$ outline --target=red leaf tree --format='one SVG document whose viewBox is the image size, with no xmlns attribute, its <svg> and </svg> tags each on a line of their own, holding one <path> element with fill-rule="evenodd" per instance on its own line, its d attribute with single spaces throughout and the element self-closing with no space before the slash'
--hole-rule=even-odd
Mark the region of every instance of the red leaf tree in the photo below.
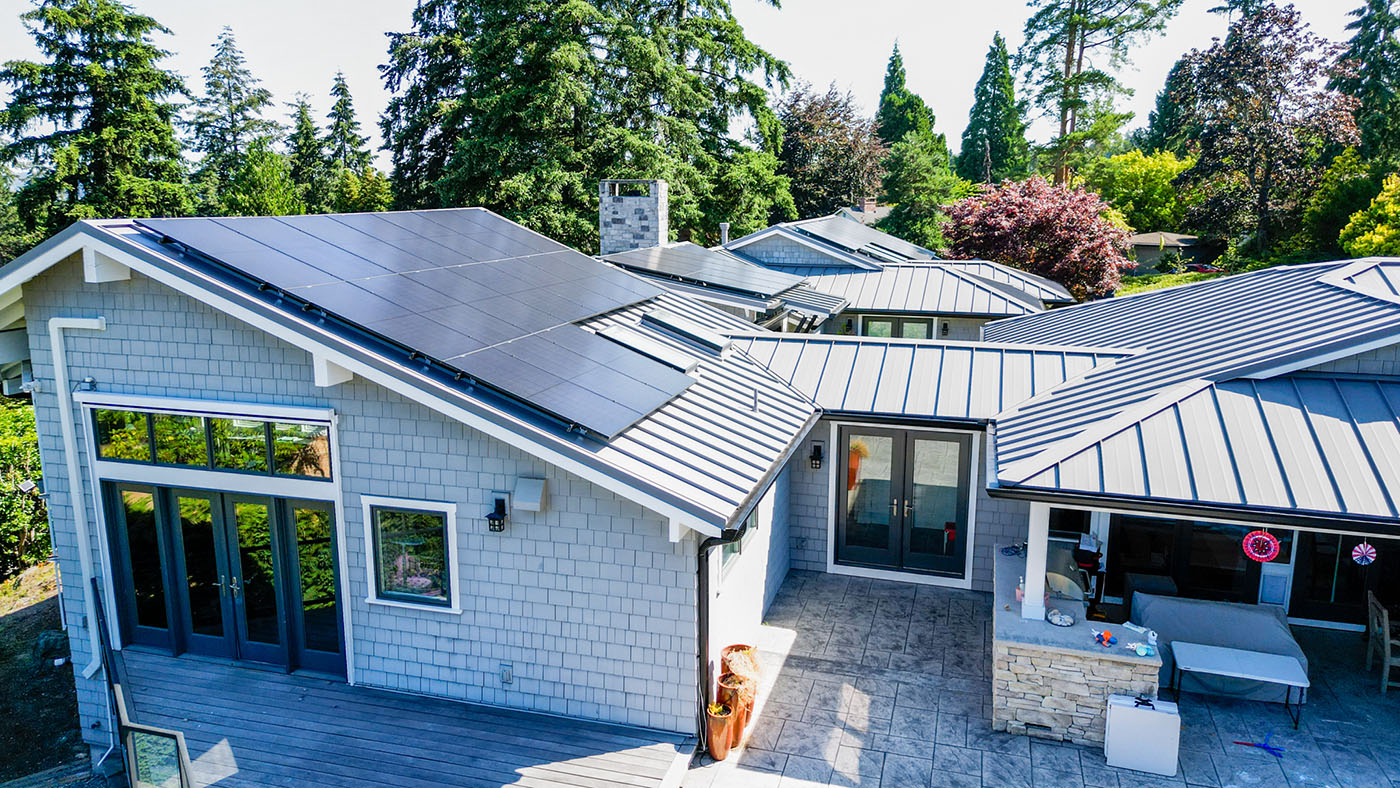
<svg viewBox="0 0 1400 788">
<path fill-rule="evenodd" d="M 1134 267 L 1126 255 L 1128 228 L 1108 217 L 1109 207 L 1098 195 L 1084 189 L 1053 185 L 1040 176 L 1029 180 L 982 187 L 978 193 L 948 207 L 944 235 L 948 245 L 945 253 L 953 259 L 985 259 L 1024 269 L 1064 284 L 1080 300 L 1111 295 L 1118 287 L 1123 271 Z"/>
</svg>

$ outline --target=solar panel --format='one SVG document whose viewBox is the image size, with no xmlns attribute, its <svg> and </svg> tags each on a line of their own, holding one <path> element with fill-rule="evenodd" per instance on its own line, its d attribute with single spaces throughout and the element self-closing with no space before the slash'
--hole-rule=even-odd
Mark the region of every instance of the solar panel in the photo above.
<svg viewBox="0 0 1400 788">
<path fill-rule="evenodd" d="M 639 249 L 605 256 L 606 261 L 634 270 L 644 271 L 767 297 L 771 297 L 802 284 L 802 277 L 779 272 L 687 242 L 670 246 Z"/>
<path fill-rule="evenodd" d="M 568 324 L 656 297 L 661 289 L 478 208 L 377 214 L 138 220 L 138 224 L 403 346 L 461 370 L 488 385 L 566 420 L 611 437 L 684 389 L 691 380 L 664 363 Z"/>
<path fill-rule="evenodd" d="M 928 252 L 908 242 L 844 217 L 834 216 L 799 223 L 792 225 L 801 231 L 853 251 L 859 250 L 867 246 L 876 246 L 886 253 L 891 252 L 908 259 L 930 259 Z"/>
</svg>

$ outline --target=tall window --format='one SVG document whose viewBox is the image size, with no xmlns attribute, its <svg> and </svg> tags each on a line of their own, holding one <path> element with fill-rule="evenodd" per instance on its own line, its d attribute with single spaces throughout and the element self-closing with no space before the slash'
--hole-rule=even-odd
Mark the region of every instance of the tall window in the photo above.
<svg viewBox="0 0 1400 788">
<path fill-rule="evenodd" d="M 375 600 L 394 601 L 455 609 L 454 586 L 454 507 L 450 504 L 419 503 L 389 499 L 372 499 L 367 497 L 365 501 L 370 540 L 372 544 Z"/>
</svg>

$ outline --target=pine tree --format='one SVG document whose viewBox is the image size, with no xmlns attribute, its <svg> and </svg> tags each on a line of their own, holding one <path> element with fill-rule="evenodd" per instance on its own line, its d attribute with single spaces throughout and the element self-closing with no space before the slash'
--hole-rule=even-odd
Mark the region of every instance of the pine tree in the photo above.
<svg viewBox="0 0 1400 788">
<path fill-rule="evenodd" d="M 997 32 L 987 54 L 983 72 L 976 85 L 969 122 L 962 136 L 961 150 L 957 160 L 957 174 L 970 182 L 997 183 L 1005 179 L 1022 177 L 1029 172 L 1029 145 L 1025 135 L 1026 125 L 1023 119 L 1023 108 L 1014 96 L 1014 80 L 1004 39 Z"/>
<path fill-rule="evenodd" d="M 1180 103 L 1191 80 L 1190 62 L 1186 57 L 1174 64 L 1167 77 L 1164 87 L 1157 95 L 1155 107 L 1150 114 L 1146 128 L 1141 132 L 1134 132 L 1134 138 L 1139 147 L 1148 152 L 1167 151 L 1181 158 L 1188 155 L 1200 133 L 1200 125 L 1192 120 L 1192 112 Z"/>
<path fill-rule="evenodd" d="M 332 168 L 346 168 L 358 175 L 364 174 L 371 162 L 371 155 L 366 146 L 369 137 L 359 135 L 360 125 L 356 117 L 350 92 L 342 72 L 337 72 L 331 93 L 335 101 L 327 118 L 330 122 L 326 140 L 326 148 Z"/>
<path fill-rule="evenodd" d="M 904 139 L 907 134 L 913 132 L 922 137 L 932 137 L 935 118 L 933 113 L 920 96 L 911 92 L 906 85 L 907 76 L 902 55 L 896 43 L 888 63 L 876 119 L 877 129 L 881 140 L 888 146 Z"/>
<path fill-rule="evenodd" d="M 932 135 L 911 133 L 892 147 L 884 163 L 886 171 L 882 184 L 885 200 L 894 204 L 893 211 L 878 225 L 880 229 L 923 247 L 936 250 L 944 245 L 941 227 L 945 219 L 943 207 L 972 193 L 974 186 L 952 173 L 946 147 Z"/>
<path fill-rule="evenodd" d="M 231 29 L 225 26 L 213 46 L 215 53 L 208 65 L 203 68 L 205 92 L 195 103 L 196 109 L 190 124 L 194 150 L 203 154 L 197 175 L 206 202 L 216 203 L 242 166 L 244 158 L 256 140 L 278 132 L 278 124 L 262 117 L 262 112 L 273 103 L 271 94 L 249 70 Z"/>
<path fill-rule="evenodd" d="M 270 138 L 264 137 L 251 142 L 241 158 L 241 162 L 228 187 L 222 194 L 222 210 L 229 215 L 254 216 L 280 216 L 306 213 L 298 185 L 292 179 L 290 166 L 286 158 L 272 149 Z"/>
<path fill-rule="evenodd" d="M 0 113 L 0 131 L 13 140 L 0 149 L 0 164 L 35 162 L 14 200 L 24 226 L 50 234 L 78 219 L 99 217 L 183 215 L 191 211 L 191 195 L 185 183 L 180 145 L 172 125 L 179 107 L 170 100 L 187 95 L 179 76 L 158 66 L 168 53 L 152 43 L 153 34 L 170 32 L 152 18 L 135 13 L 115 0 L 46 0 L 22 16 L 45 61 L 11 61 L 0 67 L 0 81 L 10 86 L 10 102 Z"/>
<path fill-rule="evenodd" d="M 1348 13 L 1353 19 L 1346 28 L 1354 33 L 1342 57 L 1343 70 L 1330 79 L 1328 87 L 1356 98 L 1360 102 L 1356 117 L 1361 136 L 1361 153 L 1368 159 L 1400 156 L 1400 41 L 1395 37 L 1400 29 L 1400 15 L 1396 14 L 1392 0 L 1365 0 L 1365 5 Z"/>
<path fill-rule="evenodd" d="M 325 145 L 313 118 L 308 98 L 304 95 L 298 95 L 293 107 L 291 132 L 286 140 L 287 160 L 291 179 L 297 186 L 307 212 L 320 213 L 328 209 L 334 179 L 326 158 Z"/>
<path fill-rule="evenodd" d="M 585 248 L 597 242 L 597 180 L 607 177 L 662 177 L 670 182 L 671 225 L 680 238 L 713 239 L 719 223 L 738 213 L 755 215 L 754 197 L 781 207 L 786 181 L 776 176 L 779 127 L 767 100 L 768 88 L 787 79 L 788 67 L 747 39 L 725 0 L 678 0 L 663 5 L 651 0 L 422 0 L 413 11 L 413 31 L 391 35 L 389 62 L 382 72 L 392 97 L 380 126 L 394 165 L 392 177 L 396 200 L 403 206 L 484 205 L 561 241 Z M 721 185 L 741 180 L 765 186 L 770 193 L 739 195 Z M 730 131 L 736 119 L 751 124 L 755 135 L 743 141 Z"/>
</svg>

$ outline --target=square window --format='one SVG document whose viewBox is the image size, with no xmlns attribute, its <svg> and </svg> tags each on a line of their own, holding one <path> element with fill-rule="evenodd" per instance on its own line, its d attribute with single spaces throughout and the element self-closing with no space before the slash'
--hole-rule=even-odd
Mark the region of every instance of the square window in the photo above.
<svg viewBox="0 0 1400 788">
<path fill-rule="evenodd" d="M 156 450 L 156 461 L 161 464 L 204 467 L 208 465 L 208 453 L 203 418 L 195 416 L 159 413 L 152 415 Z"/>
<path fill-rule="evenodd" d="M 268 473 L 268 463 L 267 436 L 265 423 L 257 420 L 230 418 L 209 418 L 214 454 L 214 467 L 218 469 Z"/>
<path fill-rule="evenodd" d="M 274 472 L 279 475 L 301 476 L 323 478 L 330 478 L 329 428 L 325 425 L 292 423 L 272 423 L 272 433 Z"/>
<path fill-rule="evenodd" d="M 450 597 L 449 520 L 446 512 L 380 507 L 370 508 L 373 527 L 377 595 L 381 597 L 451 607 Z"/>
<path fill-rule="evenodd" d="M 94 411 L 98 457 L 105 459 L 151 462 L 152 456 L 147 413 L 117 410 L 98 409 Z"/>
</svg>

